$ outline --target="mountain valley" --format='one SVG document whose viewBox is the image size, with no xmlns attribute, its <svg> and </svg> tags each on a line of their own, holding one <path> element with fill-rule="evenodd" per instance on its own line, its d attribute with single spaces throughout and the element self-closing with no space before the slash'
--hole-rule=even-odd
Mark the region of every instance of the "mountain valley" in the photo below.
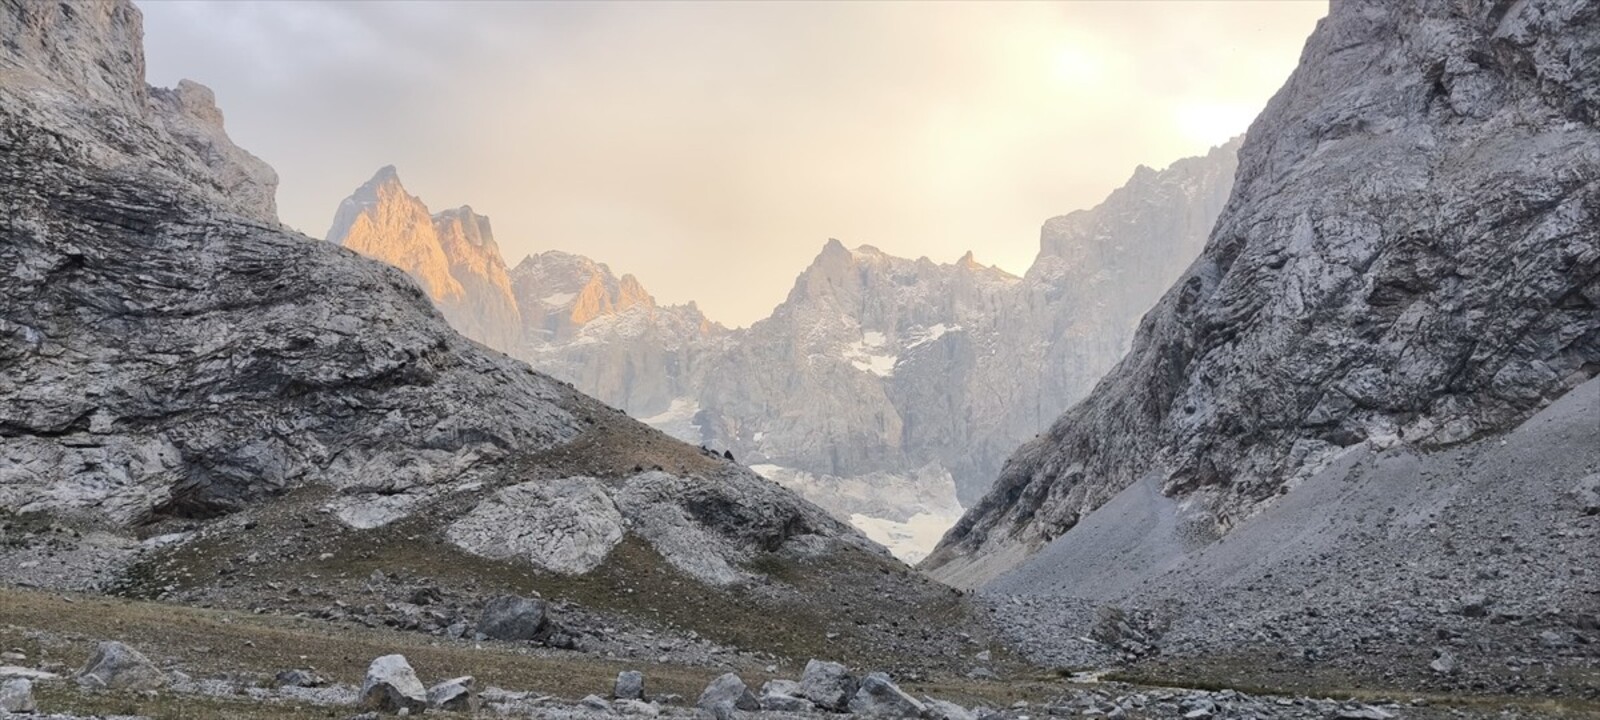
<svg viewBox="0 0 1600 720">
<path fill-rule="evenodd" d="M 0 3 L 0 499 L 0 717 L 87 718 L 761 718 L 1427 720 L 1600 717 L 1600 10 L 1585 0 L 1336 1 L 1307 42 L 1298 67 L 1244 136 L 1160 170 L 1143 167 L 1099 205 L 1045 221 L 1035 263 L 1020 277 L 966 255 L 948 264 L 829 239 L 770 315 L 744 328 L 724 327 L 692 304 L 660 304 L 638 278 L 572 251 L 546 250 L 508 264 L 488 217 L 469 206 L 433 211 L 384 166 L 339 204 L 321 240 L 279 222 L 274 169 L 230 140 L 215 95 L 203 84 L 147 85 L 142 11 L 129 0 Z"/>
</svg>

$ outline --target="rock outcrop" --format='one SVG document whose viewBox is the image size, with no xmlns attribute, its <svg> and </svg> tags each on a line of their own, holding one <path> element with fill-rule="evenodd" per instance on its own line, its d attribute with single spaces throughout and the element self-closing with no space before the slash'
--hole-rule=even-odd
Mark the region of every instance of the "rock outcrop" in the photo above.
<svg viewBox="0 0 1600 720">
<path fill-rule="evenodd" d="M 971 586 L 993 577 L 1077 525 L 1108 500 L 1143 478 L 1182 503 L 1199 538 L 1221 535 L 1348 449 L 1359 446 L 1437 448 L 1493 437 L 1600 371 L 1600 134 L 1595 127 L 1600 86 L 1588 68 L 1600 52 L 1600 10 L 1573 0 L 1536 0 L 1518 3 L 1336 3 L 1307 44 L 1300 66 L 1252 127 L 1242 148 L 1234 193 L 1203 253 L 1142 323 L 1131 351 L 1088 397 L 1010 459 L 994 489 L 949 534 L 925 566 L 948 580 Z"/>
</svg>

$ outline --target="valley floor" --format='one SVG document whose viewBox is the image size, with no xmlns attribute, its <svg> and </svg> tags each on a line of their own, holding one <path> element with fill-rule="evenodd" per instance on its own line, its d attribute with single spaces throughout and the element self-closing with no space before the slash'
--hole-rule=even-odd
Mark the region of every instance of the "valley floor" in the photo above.
<svg viewBox="0 0 1600 720">
<path fill-rule="evenodd" d="M 554 718 L 606 717 L 610 712 L 583 706 L 578 699 L 591 694 L 607 697 L 619 670 L 643 670 L 648 694 L 664 701 L 652 707 L 663 716 L 693 717 L 692 703 L 709 680 L 727 671 L 737 672 L 753 688 L 774 677 L 799 677 L 801 661 L 786 660 L 763 666 L 752 660 L 703 665 L 622 661 L 592 653 L 557 651 L 505 643 L 442 639 L 408 632 L 300 617 L 190 607 L 101 596 L 0 587 L 0 644 L 9 654 L 0 675 L 18 672 L 17 665 L 59 675 L 36 683 L 34 693 L 41 710 L 63 717 L 298 719 L 351 717 L 358 683 L 372 658 L 391 653 L 405 654 L 424 681 L 473 674 L 485 704 L 479 715 Z M 1404 718 L 1600 718 L 1600 701 L 1382 693 L 1338 684 L 1339 678 L 1296 677 L 1266 666 L 1248 664 L 1177 668 L 1150 666 L 1114 677 L 1034 670 L 998 680 L 933 675 L 901 683 L 912 695 L 935 697 L 975 708 L 975 717 L 1020 718 L 1109 715 L 1113 717 Z M 92 691 L 79 688 L 70 678 L 98 640 L 119 639 L 142 650 L 174 678 L 166 689 L 144 693 Z M 272 676 L 285 669 L 308 669 L 330 682 L 322 688 L 273 688 Z M 775 719 L 798 716 L 764 711 L 750 716 Z M 1184 679 L 1189 689 L 1162 687 Z"/>
</svg>

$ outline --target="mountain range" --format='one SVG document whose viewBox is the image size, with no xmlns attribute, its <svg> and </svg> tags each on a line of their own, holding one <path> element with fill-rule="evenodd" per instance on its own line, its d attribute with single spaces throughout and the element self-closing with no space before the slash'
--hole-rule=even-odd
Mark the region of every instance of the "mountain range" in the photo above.
<svg viewBox="0 0 1600 720">
<path fill-rule="evenodd" d="M 633 275 L 615 276 L 606 264 L 554 250 L 529 256 L 507 271 L 485 219 L 466 208 L 430 216 L 423 202 L 405 191 L 392 167 L 385 167 L 340 204 L 327 239 L 406 270 L 460 332 L 521 359 L 686 441 L 727 452 L 860 526 L 908 559 L 919 559 L 965 507 L 980 499 L 1008 453 L 1085 393 L 1127 348 L 1140 317 L 1197 253 L 1231 189 L 1239 140 L 1158 171 L 1143 166 L 1099 206 L 1048 220 L 1042 228 L 1038 258 L 1022 278 L 978 262 L 972 252 L 952 264 L 894 257 L 866 244 L 853 249 L 830 239 L 772 314 L 745 329 L 729 330 L 707 319 L 694 305 L 660 307 Z M 452 240 L 451 226 L 474 227 L 473 241 Z"/>
</svg>

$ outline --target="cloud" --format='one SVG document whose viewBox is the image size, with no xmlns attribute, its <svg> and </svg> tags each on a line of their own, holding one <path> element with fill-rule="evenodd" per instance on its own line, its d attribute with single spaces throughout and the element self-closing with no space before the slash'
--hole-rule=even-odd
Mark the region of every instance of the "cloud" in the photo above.
<svg viewBox="0 0 1600 720">
<path fill-rule="evenodd" d="M 1162 166 L 1240 131 L 1292 69 L 1300 47 L 1326 3 L 458 3 L 165 2 L 144 4 L 151 81 L 163 85 L 188 76 L 214 87 L 236 141 L 274 164 L 283 180 L 278 200 L 286 223 L 322 236 L 339 201 L 381 165 L 396 164 L 409 188 L 437 209 L 468 203 L 491 216 L 509 261 L 551 247 L 583 253 L 639 276 L 664 301 L 698 300 L 713 317 L 741 325 L 766 314 L 828 236 L 949 262 L 970 247 L 982 259 L 1021 273 L 1037 250 L 1037 226 L 1047 217 L 1096 203 L 1141 164 Z"/>
</svg>

